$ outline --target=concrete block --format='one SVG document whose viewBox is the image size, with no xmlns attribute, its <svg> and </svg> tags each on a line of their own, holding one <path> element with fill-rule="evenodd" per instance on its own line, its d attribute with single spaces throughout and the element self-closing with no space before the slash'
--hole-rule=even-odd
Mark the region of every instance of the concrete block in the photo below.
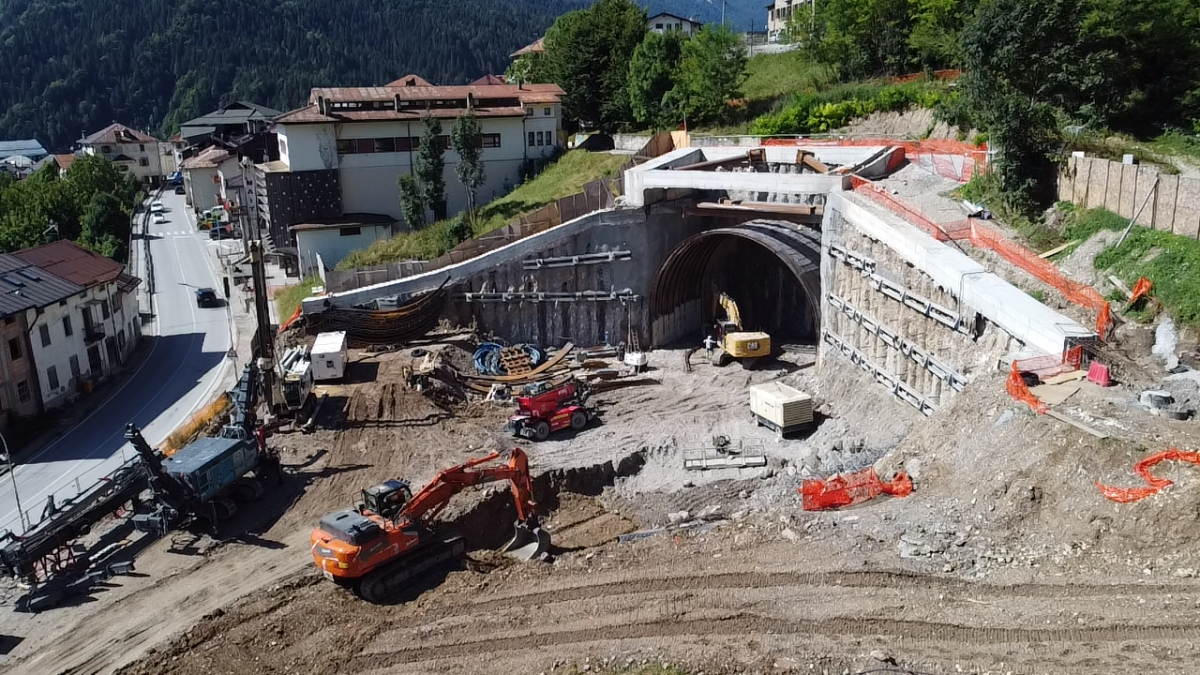
<svg viewBox="0 0 1200 675">
<path fill-rule="evenodd" d="M 1180 177 L 1176 207 L 1173 233 L 1193 238 L 1200 238 L 1200 179 Z"/>
<path fill-rule="evenodd" d="M 1132 164 L 1121 164 L 1121 186 L 1118 205 L 1118 213 L 1126 218 L 1132 219 L 1135 211 L 1139 205 L 1139 201 L 1136 190 L 1138 182 L 1139 167 Z"/>
<path fill-rule="evenodd" d="M 1119 213 L 1120 205 L 1120 196 L 1122 187 L 1121 183 L 1123 175 L 1123 166 L 1118 163 L 1106 161 L 1107 179 L 1107 185 L 1104 197 L 1103 207 L 1115 213 Z"/>
<path fill-rule="evenodd" d="M 1085 206 L 1090 209 L 1104 206 L 1108 184 L 1108 161 L 1097 158 L 1088 158 L 1082 162 L 1087 167 L 1086 180 L 1086 195 Z"/>
<path fill-rule="evenodd" d="M 1169 232 L 1173 232 L 1179 181 L 1179 176 L 1173 175 L 1163 175 L 1159 177 L 1159 182 L 1155 199 L 1154 222 L 1153 229 Z"/>
<path fill-rule="evenodd" d="M 1153 227 L 1155 219 L 1157 202 L 1157 194 L 1150 195 L 1151 190 L 1156 191 L 1160 188 L 1156 186 L 1155 179 L 1159 177 L 1158 172 L 1144 167 L 1139 167 L 1136 184 L 1136 196 L 1134 210 L 1140 208 L 1149 195 L 1149 200 L 1138 217 L 1136 223 L 1148 227 Z"/>
</svg>

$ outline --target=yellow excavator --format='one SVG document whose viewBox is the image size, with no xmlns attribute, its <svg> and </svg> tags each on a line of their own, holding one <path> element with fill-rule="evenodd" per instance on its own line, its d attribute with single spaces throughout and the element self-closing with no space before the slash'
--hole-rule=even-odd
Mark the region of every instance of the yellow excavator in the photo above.
<svg viewBox="0 0 1200 675">
<path fill-rule="evenodd" d="M 723 366 L 735 359 L 748 361 L 768 356 L 771 352 L 771 338 L 767 333 L 744 331 L 739 309 L 737 303 L 725 293 L 720 293 L 719 302 L 725 313 L 725 318 L 717 321 L 719 333 L 717 337 L 718 345 L 711 358 L 712 364 L 716 366 Z"/>
</svg>

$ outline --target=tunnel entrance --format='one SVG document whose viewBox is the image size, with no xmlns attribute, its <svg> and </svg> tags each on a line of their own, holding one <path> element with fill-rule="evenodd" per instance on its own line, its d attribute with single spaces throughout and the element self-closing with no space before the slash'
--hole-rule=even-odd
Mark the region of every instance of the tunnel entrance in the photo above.
<svg viewBox="0 0 1200 675">
<path fill-rule="evenodd" d="M 815 344 L 819 335 L 820 259 L 820 232 L 785 222 L 757 220 L 734 227 L 713 229 L 690 237 L 673 250 L 655 276 L 650 299 L 651 344 L 660 347 L 679 342 L 697 343 L 712 331 L 712 325 L 724 314 L 718 303 L 719 294 L 725 292 L 739 304 L 745 330 L 762 330 L 768 332 L 776 344 L 791 343 Z"/>
</svg>

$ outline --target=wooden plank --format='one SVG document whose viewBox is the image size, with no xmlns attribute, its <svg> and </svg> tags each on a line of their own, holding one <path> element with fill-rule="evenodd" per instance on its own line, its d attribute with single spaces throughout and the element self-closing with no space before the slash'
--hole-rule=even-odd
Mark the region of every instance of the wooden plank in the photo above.
<svg viewBox="0 0 1200 675">
<path fill-rule="evenodd" d="M 1100 439 L 1105 439 L 1109 437 L 1106 433 L 1099 431 L 1065 416 L 1053 410 L 1051 410 L 1046 413 L 1048 416 L 1068 424 L 1074 427 L 1090 434 Z"/>
<path fill-rule="evenodd" d="M 1132 295 L 1132 291 L 1126 287 L 1124 283 L 1118 278 L 1115 276 L 1111 275 L 1107 278 L 1113 286 L 1124 294 L 1129 299 Z"/>
<path fill-rule="evenodd" d="M 1049 385 L 1055 385 L 1073 381 L 1080 380 L 1086 377 L 1087 373 L 1082 370 L 1077 370 L 1043 379 L 1043 383 Z"/>
<path fill-rule="evenodd" d="M 1043 259 L 1047 259 L 1071 246 L 1079 243 L 1079 240 L 1074 240 L 1055 247 L 1038 255 Z"/>
</svg>

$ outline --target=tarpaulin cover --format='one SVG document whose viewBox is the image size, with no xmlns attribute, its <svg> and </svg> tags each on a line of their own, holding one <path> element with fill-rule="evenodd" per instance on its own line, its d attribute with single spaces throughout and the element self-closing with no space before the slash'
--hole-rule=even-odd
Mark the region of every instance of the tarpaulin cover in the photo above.
<svg viewBox="0 0 1200 675">
<path fill-rule="evenodd" d="M 1165 461 L 1179 461 L 1200 465 L 1200 452 L 1185 451 L 1172 448 L 1147 457 L 1134 464 L 1134 472 L 1140 476 L 1145 482 L 1145 486 L 1126 488 L 1105 485 L 1097 481 L 1096 485 L 1104 497 L 1112 501 L 1120 503 L 1130 503 L 1148 497 L 1173 484 L 1171 480 L 1154 476 L 1150 473 L 1150 469 L 1159 463 Z"/>
<path fill-rule="evenodd" d="M 908 496 L 913 490 L 912 481 L 906 473 L 902 472 L 897 473 L 891 482 L 884 483 L 876 473 L 873 467 L 850 474 L 833 476 L 821 479 L 805 479 L 799 491 L 802 497 L 802 508 L 807 511 L 826 510 L 855 504 L 871 500 L 881 494 L 902 497 Z"/>
</svg>

